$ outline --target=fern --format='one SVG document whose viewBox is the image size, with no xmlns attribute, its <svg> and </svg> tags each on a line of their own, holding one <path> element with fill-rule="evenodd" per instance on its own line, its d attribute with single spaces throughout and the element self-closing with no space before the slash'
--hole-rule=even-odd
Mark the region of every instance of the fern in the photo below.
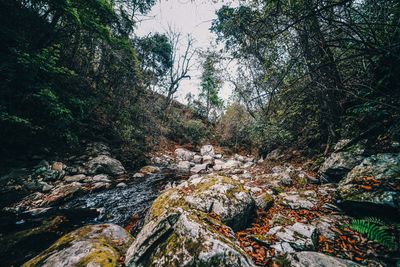
<svg viewBox="0 0 400 267">
<path fill-rule="evenodd" d="M 372 217 L 368 217 L 364 219 L 353 219 L 349 227 L 353 230 L 361 234 L 365 235 L 370 239 L 376 241 L 376 242 L 385 246 L 390 249 L 397 250 L 397 244 L 394 236 L 390 231 L 389 227 L 381 220 L 377 218 Z"/>
</svg>

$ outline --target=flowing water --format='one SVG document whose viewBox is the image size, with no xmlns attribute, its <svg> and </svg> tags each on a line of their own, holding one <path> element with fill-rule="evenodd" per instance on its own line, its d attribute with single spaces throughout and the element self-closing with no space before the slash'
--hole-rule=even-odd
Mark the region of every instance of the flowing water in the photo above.
<svg viewBox="0 0 400 267">
<path fill-rule="evenodd" d="M 35 216 L 24 214 L 11 214 L 3 212 L 0 213 L 0 256 L 1 266 L 17 266 L 41 252 L 62 235 L 68 232 L 87 224 L 106 223 L 114 223 L 124 227 L 130 223 L 133 218 L 138 221 L 133 231 L 137 229 L 144 216 L 146 211 L 150 206 L 152 202 L 166 185 L 177 180 L 176 175 L 168 172 L 161 173 L 148 176 L 144 178 L 137 178 L 128 183 L 126 187 L 118 187 L 98 192 L 94 192 L 79 196 L 57 207 L 54 207 L 45 212 Z"/>
</svg>

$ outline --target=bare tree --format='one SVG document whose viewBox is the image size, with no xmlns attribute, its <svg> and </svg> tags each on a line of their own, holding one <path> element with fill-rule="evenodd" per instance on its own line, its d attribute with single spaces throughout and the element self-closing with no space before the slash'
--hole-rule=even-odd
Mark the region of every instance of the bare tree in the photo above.
<svg viewBox="0 0 400 267">
<path fill-rule="evenodd" d="M 163 91 L 166 95 L 166 108 L 169 106 L 175 94 L 179 88 L 180 82 L 185 79 L 189 79 L 192 77 L 188 74 L 191 66 L 191 61 L 195 53 L 194 44 L 194 40 L 190 34 L 188 34 L 183 42 L 181 33 L 169 27 L 167 35 L 170 40 L 172 47 L 171 55 L 172 63 L 162 84 L 161 87 Z"/>
</svg>

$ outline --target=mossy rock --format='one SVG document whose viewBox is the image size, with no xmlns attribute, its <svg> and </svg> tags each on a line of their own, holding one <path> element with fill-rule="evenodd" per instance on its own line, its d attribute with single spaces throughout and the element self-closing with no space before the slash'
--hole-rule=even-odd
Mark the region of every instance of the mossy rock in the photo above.
<svg viewBox="0 0 400 267">
<path fill-rule="evenodd" d="M 222 222 L 233 228 L 235 230 L 243 228 L 247 226 L 255 209 L 255 203 L 248 190 L 246 190 L 240 182 L 225 176 L 210 175 L 208 176 L 198 177 L 190 179 L 177 187 L 168 190 L 162 194 L 153 202 L 146 219 L 147 222 L 156 218 L 172 208 L 180 208 L 186 210 L 194 209 L 200 211 L 208 213 L 212 212 L 220 216 Z"/>
<path fill-rule="evenodd" d="M 400 216 L 400 192 L 397 190 L 400 183 L 400 153 L 384 153 L 371 156 L 362 161 L 362 163 L 353 168 L 339 184 L 336 196 L 336 200 L 344 209 L 357 209 L 357 212 L 365 213 L 364 215 L 370 216 L 374 215 L 379 216 L 379 214 L 371 214 L 377 212 L 391 214 L 396 213 Z"/>
<path fill-rule="evenodd" d="M 154 266 L 161 267 L 166 266 L 170 267 L 199 266 L 238 266 L 254 266 L 251 260 L 246 254 L 238 245 L 232 230 L 217 219 L 213 218 L 208 214 L 197 210 L 185 210 L 181 208 L 176 208 L 164 213 L 155 219 L 145 225 L 128 251 L 125 262 L 126 266 Z"/>
<path fill-rule="evenodd" d="M 124 255 L 128 247 L 133 241 L 132 237 L 121 227 L 113 224 L 101 224 L 97 225 L 91 225 L 85 226 L 63 236 L 47 249 L 37 256 L 24 264 L 23 267 L 44 266 L 74 266 L 78 267 L 85 266 L 99 266 L 106 267 L 121 266 L 120 258 Z"/>
</svg>

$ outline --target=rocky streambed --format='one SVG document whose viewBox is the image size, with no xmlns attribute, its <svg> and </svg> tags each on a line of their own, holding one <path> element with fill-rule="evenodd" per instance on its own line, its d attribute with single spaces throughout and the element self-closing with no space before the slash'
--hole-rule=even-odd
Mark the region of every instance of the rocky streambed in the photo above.
<svg viewBox="0 0 400 267">
<path fill-rule="evenodd" d="M 144 167 L 136 174 L 127 174 L 121 164 L 111 156 L 105 145 L 96 145 L 82 157 L 75 158 L 58 168 L 59 163 L 47 164 L 33 180 L 40 185 L 24 197 L 7 203 L 2 209 L 2 243 L 7 245 L 2 248 L 2 265 L 20 264 L 31 258 L 24 266 L 272 266 L 392 266 L 399 257 L 398 247 L 388 248 L 348 228 L 353 219 L 368 215 L 377 216 L 390 212 L 391 216 L 383 216 L 386 222 L 398 222 L 399 204 L 400 155 L 396 153 L 365 154 L 361 145 L 330 155 L 321 166 L 318 173 L 311 171 L 303 164 L 284 162 L 280 151 L 272 151 L 265 162 L 249 156 L 234 155 L 229 157 L 216 153 L 211 145 L 203 146 L 198 153 L 181 148 L 174 151 L 174 155 L 162 155 L 152 159 L 154 165 Z M 24 177 L 19 190 L 29 191 L 22 186 L 30 183 Z M 19 183 L 17 179 L 7 185 L 15 187 Z"/>
</svg>

